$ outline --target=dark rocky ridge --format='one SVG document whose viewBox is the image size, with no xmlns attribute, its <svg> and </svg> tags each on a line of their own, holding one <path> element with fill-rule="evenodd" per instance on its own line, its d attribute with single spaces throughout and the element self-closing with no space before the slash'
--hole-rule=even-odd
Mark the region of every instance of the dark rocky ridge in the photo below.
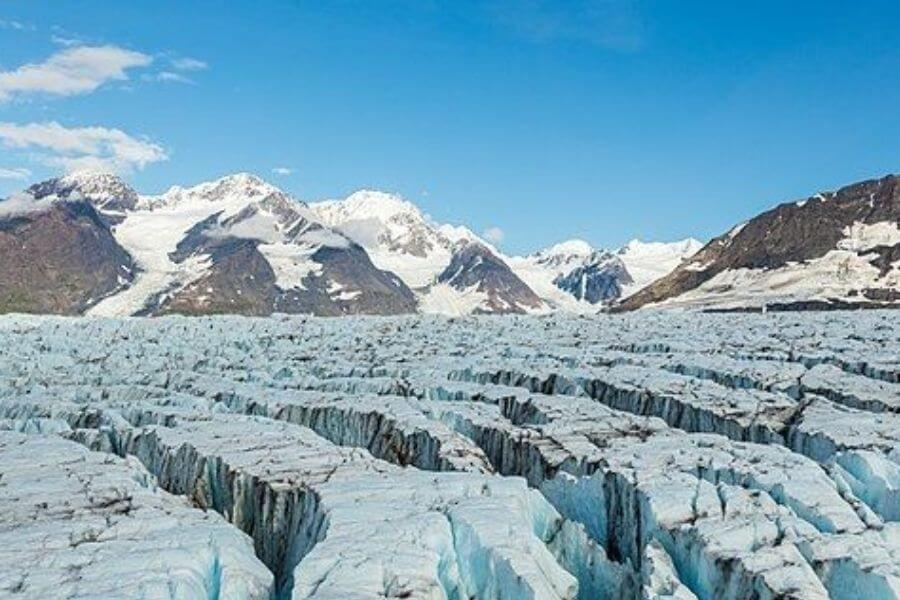
<svg viewBox="0 0 900 600">
<path fill-rule="evenodd" d="M 885 177 L 853 184 L 834 192 L 826 192 L 803 201 L 782 204 L 753 218 L 737 231 L 724 234 L 713 239 L 688 261 L 671 273 L 628 298 L 618 306 L 616 310 L 630 310 L 676 297 L 699 286 L 723 271 L 743 268 L 752 269 L 776 269 L 790 262 L 800 263 L 821 257 L 837 247 L 838 242 L 845 237 L 844 230 L 856 222 L 870 224 L 887 221 L 900 222 L 900 178 L 890 175 Z M 873 262 L 883 273 L 900 254 L 900 247 L 876 248 L 877 257 Z"/>
<path fill-rule="evenodd" d="M 506 313 L 525 313 L 527 308 L 538 309 L 543 305 L 542 300 L 498 257 L 485 246 L 472 241 L 455 252 L 449 265 L 438 277 L 438 282 L 447 284 L 460 291 L 477 286 L 477 290 L 487 295 L 486 307 L 477 312 Z"/>
<path fill-rule="evenodd" d="M 132 279 L 135 268 L 130 255 L 115 241 L 107 223 L 87 201 L 58 201 L 43 210 L 0 217 L 0 313 L 15 312 L 73 315 L 82 313 L 103 298 L 128 285 Z"/>
</svg>

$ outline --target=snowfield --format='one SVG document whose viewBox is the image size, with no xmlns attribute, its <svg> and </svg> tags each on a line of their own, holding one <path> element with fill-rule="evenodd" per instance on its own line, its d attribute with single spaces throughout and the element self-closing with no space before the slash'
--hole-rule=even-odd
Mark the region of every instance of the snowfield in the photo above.
<svg viewBox="0 0 900 600">
<path fill-rule="evenodd" d="M 537 599 L 900 598 L 900 325 L 892 311 L 733 315 L 643 311 L 623 316 L 565 315 L 449 318 L 432 315 L 387 318 L 221 317 L 126 319 L 0 316 L 0 598 L 442 598 Z M 894 231 L 872 231 L 855 237 L 878 240 Z"/>
</svg>

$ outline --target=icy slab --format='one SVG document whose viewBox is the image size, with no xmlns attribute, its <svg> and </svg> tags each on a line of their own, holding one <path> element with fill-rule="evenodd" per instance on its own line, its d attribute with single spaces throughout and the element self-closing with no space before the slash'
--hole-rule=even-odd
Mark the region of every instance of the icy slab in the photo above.
<svg viewBox="0 0 900 600">
<path fill-rule="evenodd" d="M 879 412 L 900 412 L 900 384 L 887 382 L 858 375 L 850 374 L 839 368 L 828 364 L 819 364 L 809 369 L 802 377 L 800 381 L 805 392 L 824 396 L 837 403 L 864 410 Z"/>
<path fill-rule="evenodd" d="M 184 500 L 157 489 L 152 478 L 137 461 L 93 453 L 78 444 L 55 437 L 28 436 L 0 430 L 0 595 L 18 598 L 76 597 L 81 598 L 137 597 L 170 598 L 269 598 L 273 590 L 273 576 L 255 556 L 249 538 L 229 525 L 219 515 L 194 509 Z"/>
</svg>

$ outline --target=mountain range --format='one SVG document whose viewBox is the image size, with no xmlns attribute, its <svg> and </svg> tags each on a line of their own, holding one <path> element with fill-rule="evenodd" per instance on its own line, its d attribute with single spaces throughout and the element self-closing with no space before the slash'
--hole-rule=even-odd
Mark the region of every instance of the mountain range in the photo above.
<svg viewBox="0 0 900 600">
<path fill-rule="evenodd" d="M 693 239 L 672 243 L 631 242 L 617 250 L 598 249 L 581 240 L 569 240 L 526 256 L 508 256 L 466 227 L 436 223 L 411 202 L 384 192 L 361 190 L 344 199 L 305 204 L 252 174 L 237 174 L 187 188 L 177 186 L 158 196 L 140 195 L 119 177 L 104 173 L 78 172 L 34 185 L 0 203 L 0 311 L 108 316 L 230 313 L 261 316 L 279 312 L 323 315 L 433 313 L 452 315 L 630 310 L 647 306 L 715 310 L 748 310 L 892 305 L 900 300 L 900 239 L 897 177 L 888 176 L 779 206 L 703 244 Z"/>
</svg>

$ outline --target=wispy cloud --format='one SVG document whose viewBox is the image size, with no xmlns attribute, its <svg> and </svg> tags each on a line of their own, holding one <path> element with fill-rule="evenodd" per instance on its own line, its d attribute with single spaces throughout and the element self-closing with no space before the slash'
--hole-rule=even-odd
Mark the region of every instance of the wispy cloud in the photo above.
<svg viewBox="0 0 900 600">
<path fill-rule="evenodd" d="M 207 70 L 208 65 L 205 61 L 189 57 L 183 57 L 179 58 L 171 59 L 171 65 L 173 69 L 180 71 L 186 71 L 186 72 Z"/>
<path fill-rule="evenodd" d="M 501 228 L 494 226 L 484 229 L 483 236 L 488 242 L 494 244 L 498 244 L 502 242 L 505 236 L 505 232 Z"/>
<path fill-rule="evenodd" d="M 523 0 L 511 3 L 500 0 L 491 0 L 488 11 L 491 18 L 496 22 L 515 31 L 520 35 L 535 42 L 551 42 L 561 40 L 568 40 L 592 44 L 618 51 L 629 52 L 639 50 L 644 44 L 644 27 L 637 0 Z"/>
<path fill-rule="evenodd" d="M 54 34 L 51 37 L 51 41 L 55 44 L 66 47 L 71 47 L 85 44 L 84 43 L 83 40 L 73 37 L 68 37 L 60 35 Z"/>
<path fill-rule="evenodd" d="M 148 74 L 141 77 L 145 81 L 156 81 L 164 83 L 171 83 L 194 84 L 194 80 L 179 73 L 168 71 L 161 71 L 154 74 Z"/>
<path fill-rule="evenodd" d="M 36 29 L 33 25 L 19 21 L 15 20 L 0 19 L 0 29 L 6 29 L 18 31 L 33 31 Z"/>
<path fill-rule="evenodd" d="M 67 48 L 50 56 L 45 62 L 25 65 L 11 71 L 0 72 L 0 101 L 7 100 L 12 97 L 30 94 L 46 94 L 64 96 L 83 94 L 92 92 L 108 81 L 127 80 L 127 69 L 148 66 L 153 60 L 150 56 L 134 51 L 111 45 L 105 46 L 82 46 Z"/>
<path fill-rule="evenodd" d="M 126 174 L 156 162 L 168 160 L 168 155 L 162 146 L 146 139 L 135 138 L 118 129 L 101 127 L 81 127 L 67 128 L 56 122 L 17 124 L 0 122 L 0 141 L 6 148 L 36 151 L 34 157 L 44 164 L 70 171 L 85 169 L 109 171 Z"/>
<path fill-rule="evenodd" d="M 27 180 L 31 175 L 31 170 L 24 168 L 6 168 L 0 167 L 0 179 L 13 180 Z"/>
<path fill-rule="evenodd" d="M 281 176 L 288 176 L 293 173 L 293 169 L 286 167 L 276 167 L 272 169 L 272 173 Z"/>
<path fill-rule="evenodd" d="M 158 56 L 160 63 L 166 64 L 166 67 L 154 73 L 146 73 L 140 78 L 144 81 L 168 83 L 195 84 L 195 80 L 186 74 L 199 72 L 208 69 L 208 64 L 204 61 L 195 58 L 187 57 L 172 57 L 170 53 L 164 53 Z"/>
</svg>

